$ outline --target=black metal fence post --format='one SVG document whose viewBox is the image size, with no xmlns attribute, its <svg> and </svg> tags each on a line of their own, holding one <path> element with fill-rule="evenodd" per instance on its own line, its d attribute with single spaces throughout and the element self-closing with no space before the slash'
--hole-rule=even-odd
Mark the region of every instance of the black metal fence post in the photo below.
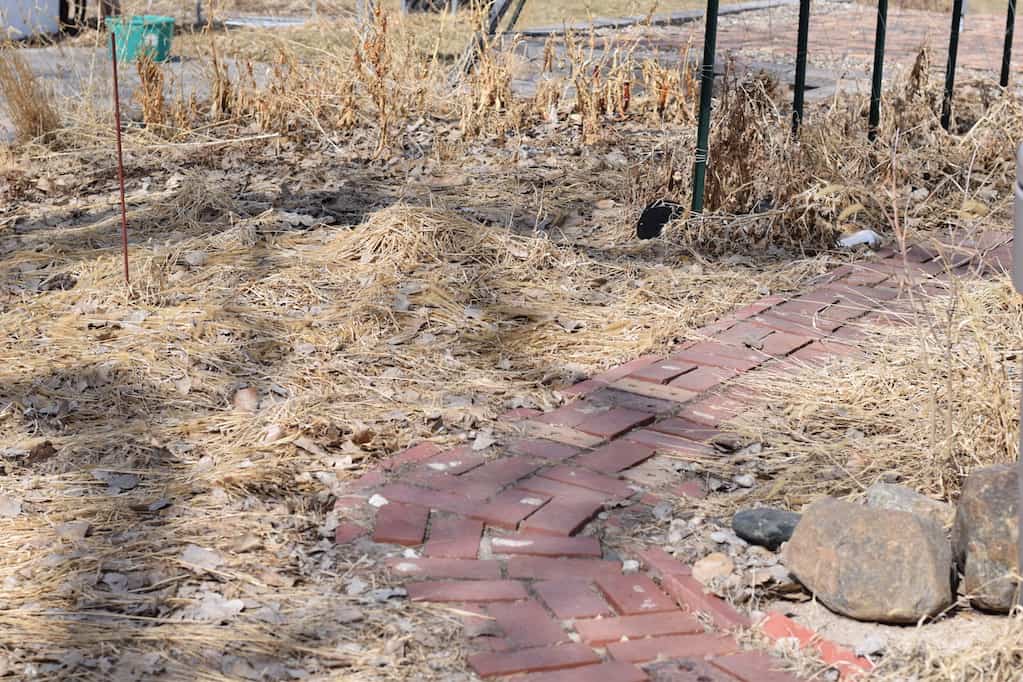
<svg viewBox="0 0 1023 682">
<path fill-rule="evenodd" d="M 941 124 L 945 131 L 949 129 L 951 121 L 951 108 L 953 96 L 959 37 L 962 21 L 962 14 L 963 0 L 954 0 L 949 40 L 948 55 L 944 93 L 942 105 Z"/>
<path fill-rule="evenodd" d="M 868 136 L 871 141 L 876 138 L 880 117 L 880 109 L 884 59 L 888 0 L 878 0 L 877 21 L 876 28 L 870 108 L 868 122 L 869 129 Z"/>
<path fill-rule="evenodd" d="M 692 209 L 694 213 L 701 213 L 703 209 L 706 174 L 709 152 L 709 138 L 714 78 L 714 67 L 716 47 L 717 20 L 719 0 L 707 0 L 703 62 L 701 68 L 700 103 L 693 186 Z"/>
<path fill-rule="evenodd" d="M 796 62 L 793 102 L 792 130 L 793 136 L 798 135 L 799 128 L 802 121 L 804 108 L 804 99 L 806 80 L 806 67 L 808 47 L 808 37 L 810 6 L 810 0 L 800 0 L 800 7 L 798 28 Z"/>
<path fill-rule="evenodd" d="M 1004 88 L 1008 87 L 1015 19 L 1016 9 L 1016 0 L 1008 0 L 1008 6 L 1000 79 L 1000 85 Z"/>
</svg>

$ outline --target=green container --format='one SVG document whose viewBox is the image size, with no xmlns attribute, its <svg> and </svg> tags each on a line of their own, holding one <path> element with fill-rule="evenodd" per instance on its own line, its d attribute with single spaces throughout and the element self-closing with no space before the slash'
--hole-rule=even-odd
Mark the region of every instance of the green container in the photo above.
<svg viewBox="0 0 1023 682">
<path fill-rule="evenodd" d="M 154 62 L 163 62 L 169 57 L 174 27 L 174 17 L 150 15 L 128 17 L 108 17 L 105 21 L 107 28 L 115 36 L 118 61 L 133 62 L 146 53 Z"/>
</svg>

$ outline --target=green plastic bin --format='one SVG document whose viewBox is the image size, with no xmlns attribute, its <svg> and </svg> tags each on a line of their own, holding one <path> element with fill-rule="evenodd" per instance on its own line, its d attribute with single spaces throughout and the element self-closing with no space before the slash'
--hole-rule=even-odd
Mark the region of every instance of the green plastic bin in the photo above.
<svg viewBox="0 0 1023 682">
<path fill-rule="evenodd" d="M 174 17 L 152 15 L 142 15 L 129 17 L 108 17 L 105 21 L 107 28 L 115 36 L 118 61 L 134 62 L 143 54 L 147 54 L 154 62 L 162 62 L 169 58 L 174 26 Z"/>
</svg>

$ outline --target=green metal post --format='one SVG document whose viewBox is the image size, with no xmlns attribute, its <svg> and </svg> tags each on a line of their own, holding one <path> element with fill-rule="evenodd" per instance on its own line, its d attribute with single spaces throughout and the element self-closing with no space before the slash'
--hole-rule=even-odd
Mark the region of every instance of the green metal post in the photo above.
<svg viewBox="0 0 1023 682">
<path fill-rule="evenodd" d="M 869 129 L 868 136 L 870 140 L 875 140 L 880 120 L 880 109 L 883 72 L 888 4 L 887 0 L 878 0 L 877 20 L 876 29 L 870 108 L 868 122 Z"/>
<path fill-rule="evenodd" d="M 793 137 L 797 135 L 803 116 L 806 79 L 806 67 L 808 47 L 808 37 L 810 6 L 810 0 L 800 0 L 800 7 L 798 28 L 796 65 L 794 90 L 792 126 Z"/>
<path fill-rule="evenodd" d="M 943 100 L 942 105 L 941 124 L 945 131 L 949 129 L 951 121 L 951 108 L 953 96 L 959 37 L 962 21 L 962 14 L 963 0 L 954 0 L 949 41 L 948 56 Z"/>
<path fill-rule="evenodd" d="M 1016 8 L 1016 0 L 1008 0 L 1008 7 L 1004 43 L 1000 82 L 1001 87 L 1005 88 L 1008 87 L 1014 28 Z"/>
<path fill-rule="evenodd" d="M 692 209 L 694 213 L 701 213 L 703 209 L 706 174 L 709 152 L 709 138 L 714 78 L 714 68 L 719 0 L 707 0 L 704 51 L 701 69 L 700 104 L 694 173 Z"/>
</svg>

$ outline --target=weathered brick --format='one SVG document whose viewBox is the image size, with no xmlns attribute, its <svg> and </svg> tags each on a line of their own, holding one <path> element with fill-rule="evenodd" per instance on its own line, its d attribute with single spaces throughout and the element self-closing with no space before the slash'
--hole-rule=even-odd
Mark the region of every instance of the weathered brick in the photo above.
<svg viewBox="0 0 1023 682">
<path fill-rule="evenodd" d="M 820 338 L 826 337 L 830 331 L 814 328 L 812 319 L 794 315 L 783 316 L 775 313 L 767 313 L 751 318 L 751 322 L 769 329 L 799 337 Z M 830 327 L 831 323 L 824 321 L 822 325 Z M 762 344 L 767 345 L 767 338 Z"/>
<path fill-rule="evenodd" d="M 554 442 L 578 448 L 591 447 L 600 443 L 603 439 L 597 436 L 580 431 L 574 428 L 530 420 L 520 423 L 517 427 L 520 433 L 533 439 Z"/>
<path fill-rule="evenodd" d="M 692 479 L 677 485 L 672 488 L 672 492 L 681 497 L 687 497 L 693 499 L 704 499 L 707 495 L 707 491 L 704 483 L 696 479 Z"/>
<path fill-rule="evenodd" d="M 583 396 L 602 388 L 607 384 L 592 379 L 588 379 L 578 383 L 558 389 L 561 394 L 572 396 Z"/>
<path fill-rule="evenodd" d="M 585 454 L 576 458 L 575 463 L 605 474 L 612 474 L 630 468 L 652 456 L 655 450 L 651 447 L 630 441 L 616 441 Z"/>
<path fill-rule="evenodd" d="M 665 661 L 644 665 L 652 680 L 659 682 L 737 682 L 734 677 L 711 665 L 703 660 L 686 658 Z"/>
<path fill-rule="evenodd" d="M 563 620 L 611 615 L 613 611 L 591 586 L 589 581 L 577 578 L 558 578 L 534 583 L 533 589 L 557 617 Z"/>
<path fill-rule="evenodd" d="M 619 407 L 659 415 L 673 412 L 677 407 L 674 401 L 639 394 L 626 390 L 620 390 L 612 384 L 589 396 L 589 400 L 597 404 L 609 407 Z"/>
<path fill-rule="evenodd" d="M 387 565 L 391 572 L 415 579 L 499 580 L 501 576 L 499 562 L 491 560 L 477 560 L 434 558 L 396 558 L 388 560 Z"/>
<path fill-rule="evenodd" d="M 460 476 L 456 476 L 428 471 L 417 471 L 404 476 L 401 480 L 405 482 L 439 491 L 444 491 L 463 496 L 472 500 L 485 500 L 496 494 L 504 486 L 494 483 L 488 483 L 464 479 Z"/>
<path fill-rule="evenodd" d="M 554 498 L 552 502 L 575 500 L 594 503 L 599 505 L 614 499 L 614 495 L 582 486 L 545 477 L 541 475 L 537 475 L 521 480 L 517 486 L 521 489 L 550 496 Z"/>
<path fill-rule="evenodd" d="M 739 646 L 733 637 L 705 634 L 657 637 L 609 644 L 607 648 L 609 654 L 616 660 L 637 663 L 652 661 L 662 658 L 702 658 L 731 653 L 739 650 Z"/>
<path fill-rule="evenodd" d="M 600 663 L 600 659 L 591 648 L 576 643 L 552 647 L 541 647 L 509 652 L 482 653 L 470 656 L 468 662 L 471 668 L 482 678 L 523 673 L 565 669 Z"/>
<path fill-rule="evenodd" d="M 824 663 L 838 669 L 840 673 L 853 675 L 871 670 L 873 666 L 866 658 L 856 656 L 854 652 L 822 638 L 812 630 L 802 626 L 780 613 L 772 612 L 759 624 L 760 629 L 769 637 L 774 640 L 795 638 L 802 648 L 813 648 Z"/>
<path fill-rule="evenodd" d="M 716 340 L 723 343 L 740 346 L 745 345 L 757 348 L 764 338 L 770 334 L 770 330 L 758 325 L 747 322 L 740 322 L 726 331 L 716 335 Z"/>
<path fill-rule="evenodd" d="M 388 504 L 380 508 L 377 514 L 373 541 L 379 543 L 386 543 L 413 546 L 421 544 L 425 534 L 429 512 L 426 508 L 392 501 Z"/>
<path fill-rule="evenodd" d="M 669 386 L 680 388 L 698 394 L 717 386 L 739 375 L 735 370 L 713 367 L 701 367 L 680 376 L 670 382 Z"/>
<path fill-rule="evenodd" d="M 349 489 L 355 491 L 364 491 L 372 489 L 384 484 L 386 481 L 386 477 L 382 471 L 375 469 L 367 472 L 347 485 Z"/>
<path fill-rule="evenodd" d="M 631 377 L 627 377 L 610 384 L 614 388 L 638 396 L 676 403 L 680 403 L 694 398 L 697 394 L 689 390 L 671 383 L 665 384 L 654 383 L 637 379 Z"/>
<path fill-rule="evenodd" d="M 651 573 L 656 577 L 660 579 L 668 575 L 691 575 L 691 568 L 675 558 L 662 549 L 658 548 L 649 548 L 639 553 L 639 558 Z"/>
<path fill-rule="evenodd" d="M 488 614 L 495 618 L 498 626 L 507 638 L 517 647 L 549 646 L 569 641 L 567 634 L 537 601 L 530 600 L 521 602 L 492 604 L 487 607 Z"/>
<path fill-rule="evenodd" d="M 552 580 L 568 577 L 591 580 L 599 578 L 609 578 L 620 574 L 621 566 L 618 562 L 590 559 L 551 558 L 543 557 L 513 557 L 507 561 L 507 575 L 512 578 L 540 580 Z"/>
<path fill-rule="evenodd" d="M 605 384 L 609 384 L 649 365 L 653 364 L 662 360 L 659 356 L 647 355 L 610 369 L 595 377 L 594 380 Z"/>
<path fill-rule="evenodd" d="M 365 535 L 368 531 L 363 526 L 350 522 L 342 522 L 335 528 L 335 542 L 338 544 L 347 544 Z"/>
<path fill-rule="evenodd" d="M 579 448 L 552 441 L 533 439 L 518 439 L 508 444 L 509 451 L 550 460 L 564 460 L 574 456 L 580 452 Z"/>
<path fill-rule="evenodd" d="M 644 682 L 650 678 L 639 668 L 633 665 L 615 661 L 605 663 L 549 672 L 536 673 L 514 678 L 514 682 Z"/>
<path fill-rule="evenodd" d="M 499 415 L 498 420 L 505 422 L 517 422 L 539 416 L 543 413 L 539 410 L 528 408 L 514 408 Z"/>
<path fill-rule="evenodd" d="M 668 596 L 647 576 L 637 574 L 635 575 L 620 575 L 598 578 L 596 582 L 606 598 L 618 613 L 625 615 L 647 614 L 668 611 L 677 611 L 677 607 L 672 599 Z"/>
<path fill-rule="evenodd" d="M 711 427 L 717 427 L 723 422 L 733 418 L 742 412 L 742 406 L 735 401 L 715 395 L 687 405 L 679 412 L 679 417 L 692 421 L 705 424 Z"/>
<path fill-rule="evenodd" d="M 742 682 L 798 682 L 798 678 L 781 669 L 784 663 L 761 652 L 745 652 L 712 658 L 710 664 L 728 673 Z"/>
<path fill-rule="evenodd" d="M 513 489 L 500 493 L 489 502 L 482 505 L 477 505 L 475 509 L 467 514 L 472 518 L 480 520 L 489 525 L 509 529 L 516 529 L 521 522 L 550 501 L 550 496 L 540 494 L 518 489 Z"/>
<path fill-rule="evenodd" d="M 390 502 L 396 502 L 465 515 L 478 507 L 479 503 L 459 494 L 445 491 L 437 491 L 416 487 L 401 483 L 392 483 L 380 489 L 379 494 Z"/>
<path fill-rule="evenodd" d="M 574 626 L 584 642 L 597 646 L 619 641 L 623 638 L 634 639 L 652 636 L 699 634 L 705 631 L 698 619 L 677 610 L 668 612 L 576 621 Z"/>
<path fill-rule="evenodd" d="M 683 438 L 665 433 L 643 429 L 627 435 L 627 440 L 655 449 L 656 451 L 698 455 L 699 456 L 713 456 L 717 453 L 712 447 Z"/>
<path fill-rule="evenodd" d="M 604 410 L 585 401 L 576 401 L 565 405 L 555 410 L 541 415 L 535 418 L 534 421 L 555 425 L 570 427 L 574 427 L 587 419 L 597 412 Z"/>
<path fill-rule="evenodd" d="M 624 408 L 614 408 L 605 412 L 595 414 L 575 426 L 576 430 L 606 439 L 612 439 L 636 427 L 653 421 L 655 415 L 648 413 L 631 410 Z"/>
<path fill-rule="evenodd" d="M 462 474 L 481 465 L 485 460 L 479 453 L 473 452 L 468 446 L 464 446 L 440 453 L 423 461 L 419 468 L 428 471 L 453 475 Z"/>
<path fill-rule="evenodd" d="M 669 360 L 646 366 L 628 375 L 631 378 L 652 383 L 663 384 L 678 376 L 696 368 L 695 364 L 683 362 L 675 362 Z"/>
<path fill-rule="evenodd" d="M 435 518 L 430 525 L 429 538 L 422 550 L 425 556 L 467 559 L 476 559 L 484 525 L 482 521 L 457 517 Z"/>
<path fill-rule="evenodd" d="M 676 436 L 700 443 L 706 443 L 722 435 L 721 431 L 707 425 L 682 418 L 675 417 L 662 420 L 650 425 L 647 429 Z"/>
<path fill-rule="evenodd" d="M 662 575 L 662 587 L 684 608 L 695 613 L 703 613 L 710 617 L 714 624 L 720 628 L 727 629 L 737 627 L 748 627 L 750 623 L 749 619 L 737 611 L 726 602 L 715 596 L 705 592 L 704 586 L 689 575 L 680 574 Z"/>
<path fill-rule="evenodd" d="M 749 370 L 764 362 L 765 356 L 761 353 L 747 349 L 714 341 L 704 341 L 675 352 L 670 357 L 674 360 L 685 360 L 701 366 L 709 366 L 735 370 L 740 372 Z"/>
<path fill-rule="evenodd" d="M 542 477 L 584 488 L 609 494 L 619 498 L 627 498 L 633 495 L 635 491 L 625 482 L 619 479 L 600 474 L 584 468 L 563 465 L 542 471 L 538 475 Z"/>
<path fill-rule="evenodd" d="M 783 296 L 777 295 L 770 295 L 764 297 L 753 303 L 735 310 L 730 313 L 730 317 L 734 318 L 738 320 L 746 319 L 782 303 L 786 300 Z"/>
<path fill-rule="evenodd" d="M 527 457 L 519 456 L 508 456 L 485 464 L 480 467 L 458 477 L 459 481 L 484 484 L 502 487 L 513 483 L 537 470 L 543 463 Z"/>
<path fill-rule="evenodd" d="M 438 580 L 409 583 L 406 587 L 410 601 L 443 602 L 487 602 L 516 601 L 528 598 L 525 588 L 521 582 L 513 580 Z"/>
<path fill-rule="evenodd" d="M 492 535 L 491 540 L 492 554 L 564 557 L 591 557 L 598 558 L 602 556 L 600 542 L 596 538 L 587 536 L 573 537 L 560 537 L 536 535 Z"/>
<path fill-rule="evenodd" d="M 383 461 L 382 466 L 388 470 L 392 470 L 408 464 L 419 462 L 429 458 L 441 452 L 441 448 L 434 444 L 429 442 L 425 442 L 407 449 L 388 458 Z"/>
<path fill-rule="evenodd" d="M 579 531 L 603 509 L 603 504 L 599 502 L 580 499 L 560 499 L 556 498 L 526 519 L 521 524 L 521 528 L 524 532 L 528 532 L 566 536 L 573 535 Z"/>
<path fill-rule="evenodd" d="M 782 357 L 813 342 L 815 337 L 788 333 L 784 332 L 775 332 L 764 339 L 761 350 L 768 355 L 774 357 Z"/>
</svg>

